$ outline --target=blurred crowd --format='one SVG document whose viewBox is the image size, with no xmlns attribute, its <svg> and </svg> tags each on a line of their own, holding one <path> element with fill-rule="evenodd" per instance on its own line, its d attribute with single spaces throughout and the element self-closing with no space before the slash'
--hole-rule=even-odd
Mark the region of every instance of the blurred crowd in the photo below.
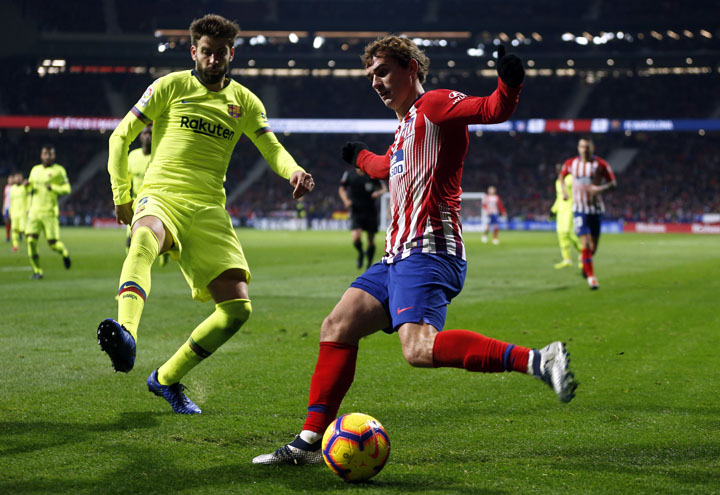
<svg viewBox="0 0 720 495">
<path fill-rule="evenodd" d="M 592 118 L 596 117 L 641 119 L 662 118 L 709 118 L 720 111 L 720 73 L 641 76 L 623 71 L 609 71 L 606 75 L 590 82 L 579 75 L 564 77 L 526 77 L 520 103 L 513 119 L 541 118 Z M 27 69 L 15 68 L 0 76 L 0 81 L 5 80 L 7 91 L 0 95 L 0 106 L 7 115 L 32 115 L 120 117 L 137 101 L 154 78 L 151 74 L 83 74 L 61 73 L 40 77 Z M 234 76 L 236 80 L 247 87 L 262 99 L 271 118 L 393 118 L 392 114 L 381 105 L 366 78 L 327 76 L 322 77 Z M 479 77 L 474 72 L 433 70 L 431 64 L 431 72 L 424 86 L 426 90 L 442 88 L 456 90 L 472 95 L 489 95 L 497 85 L 495 77 Z M 11 82 L 20 78 L 25 82 L 20 85 Z M 575 109 L 576 97 L 580 104 Z"/>
<path fill-rule="evenodd" d="M 604 195 L 608 218 L 630 221 L 683 222 L 697 221 L 703 213 L 720 213 L 720 140 L 712 133 L 702 136 L 692 133 L 635 133 L 629 136 L 622 134 L 594 135 L 597 155 L 608 159 L 616 149 L 631 149 L 636 153 L 625 169 L 615 168 L 619 188 Z M 246 180 L 248 172 L 259 162 L 265 171 L 258 179 L 249 182 L 244 192 L 227 205 L 229 212 L 243 225 L 258 217 L 293 217 L 301 209 L 308 218 L 329 218 L 344 209 L 337 192 L 340 179 L 347 166 L 340 158 L 340 148 L 348 140 L 365 141 L 372 152 L 384 153 L 393 140 L 391 135 L 291 134 L 278 137 L 298 163 L 312 173 L 316 182 L 316 190 L 305 198 L 300 206 L 291 197 L 291 186 L 262 163 L 262 157 L 246 137 L 242 138 L 232 158 L 227 174 L 226 189 L 229 194 Z M 463 190 L 481 192 L 491 185 L 496 186 L 512 218 L 546 220 L 555 197 L 556 165 L 576 155 L 577 134 L 515 134 L 486 132 L 480 135 L 471 134 L 470 145 L 464 169 Z M 66 167 L 73 189 L 73 193 L 61 201 L 63 224 L 89 225 L 93 218 L 112 217 L 114 213 L 107 172 L 104 167 L 108 135 L 75 131 L 55 135 L 52 140 L 38 133 L 5 132 L 0 141 L 0 170 L 28 173 L 31 167 L 39 162 L 39 150 L 43 143 L 50 141 L 56 146 L 57 161 Z M 99 165 L 91 175 L 85 167 L 93 158 Z"/>
</svg>

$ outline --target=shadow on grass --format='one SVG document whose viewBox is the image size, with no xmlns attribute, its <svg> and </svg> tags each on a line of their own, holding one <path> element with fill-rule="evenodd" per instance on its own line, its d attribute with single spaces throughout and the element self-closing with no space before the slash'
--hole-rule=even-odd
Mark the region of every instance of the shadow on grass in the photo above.
<svg viewBox="0 0 720 495">
<path fill-rule="evenodd" d="M 68 444 L 84 442 L 92 435 L 100 433 L 128 431 L 155 427 L 159 424 L 156 419 L 157 413 L 143 412 L 121 413 L 117 421 L 105 424 L 92 423 L 88 424 L 77 422 L 68 423 L 44 421 L 31 422 L 13 421 L 0 421 L 0 458 Z"/>
<path fill-rule="evenodd" d="M 393 474 L 362 483 L 345 483 L 327 470 L 326 466 L 253 466 L 249 460 L 240 463 L 214 466 L 206 469 L 182 469 L 172 465 L 161 465 L 153 451 L 146 450 L 142 452 L 126 452 L 129 463 L 115 471 L 93 479 L 48 478 L 19 481 L 0 482 L 0 490 L 4 493 L 93 493 L 116 494 L 124 493 L 163 494 L 180 492 L 187 493 L 278 493 L 305 494 L 340 493 L 344 494 L 439 493 L 446 495 L 506 495 L 510 491 L 488 490 L 475 486 L 453 486 L 455 480 L 435 478 L 431 473 L 416 474 Z"/>
<path fill-rule="evenodd" d="M 667 445 L 666 446 L 650 445 L 596 446 L 590 449 L 582 448 L 566 448 L 536 454 L 560 469 L 579 472 L 632 475 L 656 482 L 668 480 L 691 486 L 720 486 L 720 443 L 716 442 Z"/>
<path fill-rule="evenodd" d="M 137 443 L 125 444 L 112 442 L 110 464 L 89 455 L 83 470 L 70 469 L 66 475 L 29 470 L 10 478 L 0 479 L 0 493 L 101 493 L 105 494 L 136 493 L 150 494 L 157 493 L 276 493 L 309 494 L 340 493 L 344 494 L 439 493 L 450 495 L 507 495 L 508 491 L 489 490 L 461 483 L 449 476 L 426 471 L 417 473 L 397 472 L 387 469 L 375 479 L 363 483 L 351 484 L 343 482 L 322 465 L 308 466 L 254 466 L 243 451 L 227 450 L 216 464 L 208 467 L 208 459 L 194 461 L 191 456 L 178 457 L 169 452 Z M 97 439 L 97 435 L 155 427 L 157 422 L 152 413 L 127 413 L 114 423 L 88 425 L 38 422 L 32 423 L 10 422 L 0 423 L 0 439 L 7 448 L 3 448 L 0 457 L 29 453 L 40 455 L 42 449 L 55 447 L 68 448 L 69 444 Z M 24 442 L 30 438 L 38 440 L 30 444 Z M 53 439 L 41 441 L 43 436 Z M 8 437 L 17 437 L 8 443 Z"/>
</svg>

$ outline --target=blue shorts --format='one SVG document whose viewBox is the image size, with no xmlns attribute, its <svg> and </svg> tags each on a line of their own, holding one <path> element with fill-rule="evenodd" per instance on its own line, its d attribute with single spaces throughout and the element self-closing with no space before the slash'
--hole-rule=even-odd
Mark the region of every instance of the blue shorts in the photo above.
<svg viewBox="0 0 720 495">
<path fill-rule="evenodd" d="M 601 229 L 601 224 L 602 214 L 594 214 L 574 212 L 574 222 L 575 234 L 579 236 L 588 234 L 595 238 L 599 238 Z"/>
<path fill-rule="evenodd" d="M 495 214 L 489 214 L 489 225 L 499 225 L 499 215 Z"/>
<path fill-rule="evenodd" d="M 464 284 L 466 273 L 466 262 L 455 256 L 418 253 L 398 262 L 389 264 L 376 263 L 354 281 L 350 286 L 363 290 L 377 299 L 383 306 L 391 321 L 391 327 L 383 330 L 388 333 L 396 331 L 399 326 L 405 323 L 429 323 L 439 331 L 443 329 L 448 305 L 452 299 L 460 293 Z"/>
</svg>

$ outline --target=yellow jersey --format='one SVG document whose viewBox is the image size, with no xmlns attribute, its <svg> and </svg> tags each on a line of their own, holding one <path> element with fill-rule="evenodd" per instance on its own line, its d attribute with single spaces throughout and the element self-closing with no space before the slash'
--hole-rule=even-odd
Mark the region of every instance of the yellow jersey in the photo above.
<svg viewBox="0 0 720 495">
<path fill-rule="evenodd" d="M 47 167 L 42 164 L 39 164 L 33 167 L 28 178 L 28 192 L 30 196 L 28 210 L 30 215 L 45 215 L 52 214 L 56 216 L 59 215 L 59 211 L 57 199 L 60 195 L 68 194 L 72 191 L 65 168 L 56 163 Z"/>
<path fill-rule="evenodd" d="M 130 202 L 130 180 L 128 176 L 127 151 L 129 145 L 147 124 L 153 122 L 152 157 L 139 196 L 146 193 L 179 195 L 198 204 L 225 205 L 224 180 L 233 149 L 244 133 L 258 149 L 274 171 L 287 180 L 297 170 L 302 170 L 279 142 L 270 129 L 263 104 L 252 92 L 232 79 L 226 78 L 227 84 L 220 91 L 211 91 L 203 85 L 192 70 L 167 74 L 152 83 L 110 137 L 110 149 L 108 166 L 115 205 Z"/>
</svg>

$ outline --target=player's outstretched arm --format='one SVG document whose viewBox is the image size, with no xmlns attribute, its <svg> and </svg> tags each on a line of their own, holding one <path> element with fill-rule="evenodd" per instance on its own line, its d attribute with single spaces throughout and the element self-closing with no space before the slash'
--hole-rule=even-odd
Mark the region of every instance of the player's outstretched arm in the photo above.
<svg viewBox="0 0 720 495">
<path fill-rule="evenodd" d="M 289 180 L 290 184 L 294 187 L 293 194 L 293 198 L 297 199 L 314 189 L 315 185 L 312 175 L 302 170 L 296 170 L 291 176 Z"/>
<path fill-rule="evenodd" d="M 131 200 L 130 192 L 131 186 L 131 178 L 129 173 L 127 156 L 130 143 L 135 139 L 146 125 L 144 121 L 139 118 L 131 111 L 126 115 L 110 137 L 109 142 L 108 171 L 110 176 L 113 200 L 116 205 L 126 203 Z"/>
<path fill-rule="evenodd" d="M 366 144 L 361 142 L 348 142 L 341 148 L 341 155 L 343 160 L 349 164 L 361 169 L 370 177 L 376 179 L 388 179 L 389 177 L 391 151 L 382 156 L 370 152 Z"/>
<path fill-rule="evenodd" d="M 342 147 L 341 154 L 343 160 L 349 164 L 357 167 L 357 158 L 359 154 L 362 150 L 369 150 L 366 144 L 362 142 L 348 142 Z"/>
<path fill-rule="evenodd" d="M 508 86 L 512 88 L 516 88 L 520 86 L 524 80 L 525 72 L 521 59 L 514 54 L 510 53 L 506 54 L 505 49 L 503 45 L 499 45 L 497 51 L 497 73 L 501 80 Z"/>
</svg>

